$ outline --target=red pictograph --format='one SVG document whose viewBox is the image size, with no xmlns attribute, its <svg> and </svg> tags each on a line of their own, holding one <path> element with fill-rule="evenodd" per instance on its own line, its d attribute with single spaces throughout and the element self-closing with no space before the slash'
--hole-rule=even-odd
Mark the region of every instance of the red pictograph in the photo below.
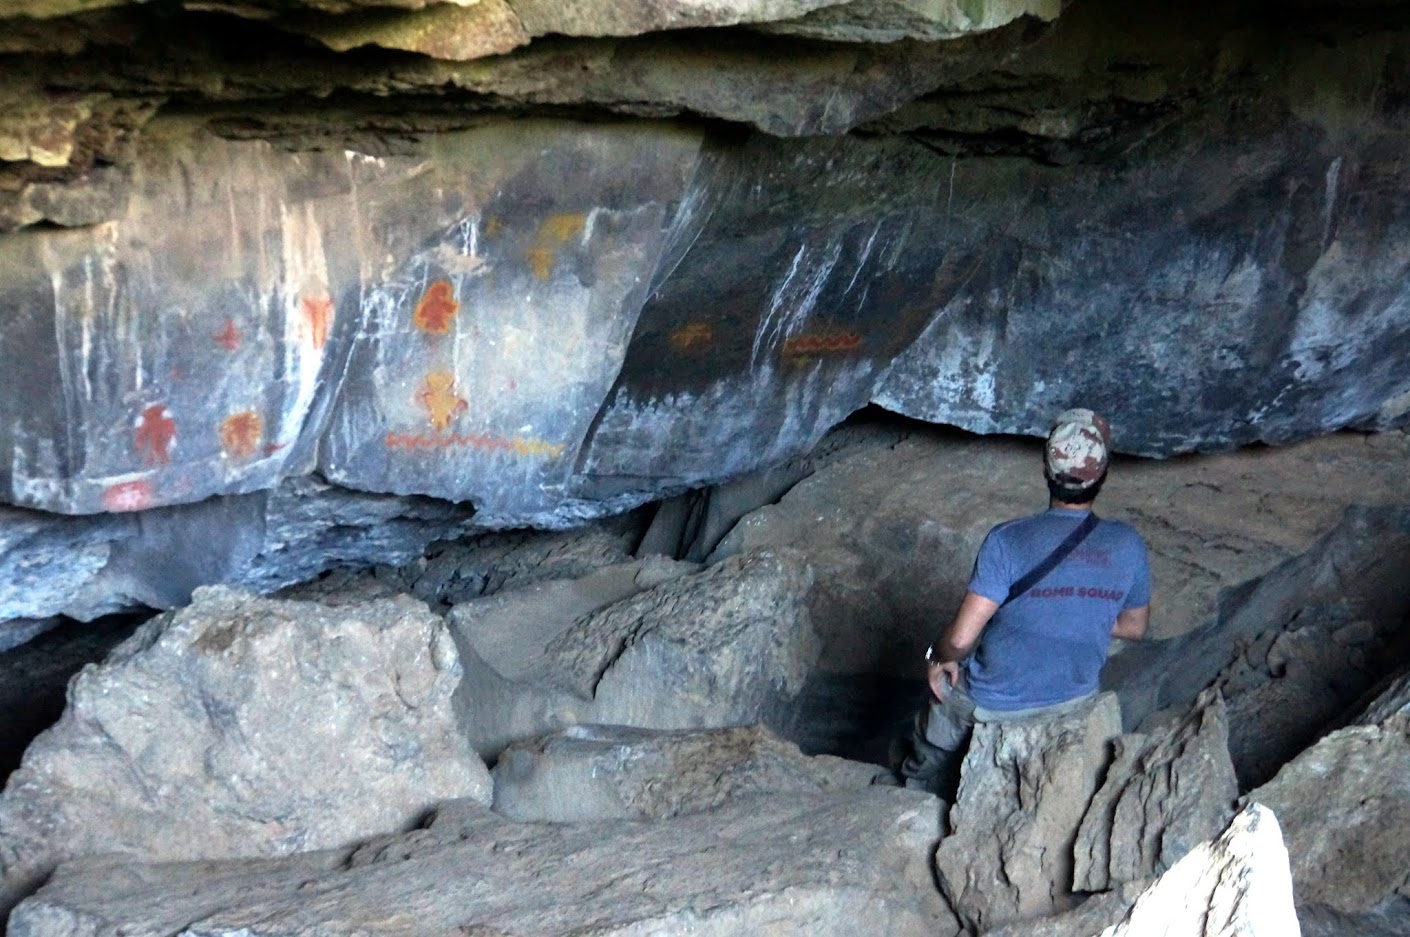
<svg viewBox="0 0 1410 937">
<path fill-rule="evenodd" d="M 313 296 L 305 295 L 299 299 L 305 328 L 305 337 L 312 348 L 316 350 L 322 349 L 327 342 L 334 315 L 334 305 L 332 299 L 325 293 Z"/>
<path fill-rule="evenodd" d="M 434 282 L 430 285 L 417 305 L 413 315 L 413 324 L 422 332 L 435 335 L 447 334 L 459 309 L 459 303 L 454 299 L 452 285 L 448 280 L 442 279 Z"/>
<path fill-rule="evenodd" d="M 263 437 L 264 428 L 261 416 L 253 410 L 245 410 L 230 415 L 221 423 L 219 434 L 225 455 L 234 460 L 244 460 L 250 458 L 259 450 Z"/>
<path fill-rule="evenodd" d="M 215 337 L 216 342 L 228 351 L 233 352 L 239 348 L 243 335 L 233 319 L 226 319 L 223 328 Z"/>
<path fill-rule="evenodd" d="M 165 404 L 154 404 L 145 408 L 135 422 L 134 445 L 143 454 L 148 465 L 169 464 L 170 460 L 169 450 L 174 443 L 176 434 L 176 424 Z"/>
<path fill-rule="evenodd" d="M 103 496 L 103 505 L 106 510 L 112 512 L 125 512 L 145 509 L 153 501 L 153 488 L 147 480 L 136 480 L 112 485 L 105 489 Z"/>
</svg>

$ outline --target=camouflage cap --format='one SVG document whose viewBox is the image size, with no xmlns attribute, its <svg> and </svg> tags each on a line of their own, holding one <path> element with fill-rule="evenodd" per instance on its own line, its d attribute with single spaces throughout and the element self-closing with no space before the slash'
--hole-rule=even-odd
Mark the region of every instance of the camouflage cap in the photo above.
<svg viewBox="0 0 1410 937">
<path fill-rule="evenodd" d="M 1110 429 L 1107 421 L 1089 409 L 1076 408 L 1062 412 L 1053 422 L 1045 447 L 1045 466 L 1049 477 L 1080 489 L 1094 483 L 1102 477 L 1108 466 L 1110 438 Z"/>
</svg>

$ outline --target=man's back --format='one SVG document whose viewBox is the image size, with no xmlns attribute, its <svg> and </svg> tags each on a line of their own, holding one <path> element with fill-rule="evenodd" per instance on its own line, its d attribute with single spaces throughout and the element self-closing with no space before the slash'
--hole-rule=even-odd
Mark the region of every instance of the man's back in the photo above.
<svg viewBox="0 0 1410 937">
<path fill-rule="evenodd" d="M 1004 523 L 991 530 L 979 552 L 968 590 L 1002 605 L 989 623 L 966 669 L 969 692 L 979 706 L 1004 711 L 1051 706 L 1095 692 L 1118 612 L 1145 605 L 1150 601 L 1150 578 L 1145 546 L 1136 530 L 1121 522 L 1103 519 L 1078 547 L 1038 583 L 1004 606 L 1010 587 L 1045 559 L 1088 515 L 1088 511 L 1057 507 L 1038 514 Z"/>
</svg>

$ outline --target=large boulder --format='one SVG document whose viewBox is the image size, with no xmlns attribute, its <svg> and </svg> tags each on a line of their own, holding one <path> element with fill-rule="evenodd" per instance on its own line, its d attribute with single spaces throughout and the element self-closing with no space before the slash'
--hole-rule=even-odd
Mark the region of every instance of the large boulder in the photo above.
<svg viewBox="0 0 1410 937">
<path fill-rule="evenodd" d="M 1299 927 L 1293 904 L 1293 891 L 1286 850 L 1274 812 L 1254 802 L 1237 815 L 1219 838 L 1199 846 L 1178 862 L 1139 897 L 1124 919 L 1103 931 L 1099 937 L 1137 937 L 1157 933 L 1178 937 L 1298 937 Z"/>
<path fill-rule="evenodd" d="M 450 700 L 461 673 L 455 647 L 445 623 L 413 599 L 392 600 L 336 609 L 318 604 L 267 600 L 219 587 L 199 591 L 192 606 L 150 621 L 99 665 L 86 667 L 70 686 L 68 707 L 60 721 L 34 742 L 0 798 L 0 846 L 7 906 L 45 877 L 59 861 L 110 851 L 151 861 L 283 854 L 346 845 L 371 835 L 408 826 L 442 800 L 466 796 L 489 804 L 492 788 L 487 770 L 457 731 Z"/>
<path fill-rule="evenodd" d="M 940 830 L 934 797 L 913 792 L 876 788 L 852 792 L 779 794 L 736 798 L 713 811 L 661 820 L 571 824 L 519 824 L 465 801 L 444 806 L 426 829 L 374 841 L 350 856 L 344 851 L 276 859 L 158 866 L 96 860 L 62 867 L 45 889 L 17 909 L 10 919 L 11 932 L 30 937 L 77 937 L 94 934 L 202 932 L 296 937 L 355 932 L 370 937 L 443 934 L 630 937 L 725 937 L 753 933 L 834 935 L 887 934 L 896 937 L 953 937 L 959 930 L 933 886 L 927 859 Z"/>
<path fill-rule="evenodd" d="M 456 697 L 471 742 L 484 754 L 495 754 L 509 742 L 583 722 L 669 729 L 715 727 L 781 720 L 815 664 L 819 648 L 805 605 L 813 573 L 796 552 L 778 549 L 736 557 L 694 575 L 680 575 L 691 567 L 664 561 L 606 569 L 583 580 L 528 592 L 523 590 L 457 607 L 450 617 L 466 659 L 467 677 Z M 616 589 L 623 599 L 594 607 Z"/>
<path fill-rule="evenodd" d="M 650 731 L 617 726 L 582 726 L 509 746 L 493 768 L 495 810 L 515 820 L 564 822 L 585 820 L 659 818 L 712 809 L 728 801 L 755 793 L 807 793 L 866 788 L 881 771 L 875 766 L 824 755 L 810 758 L 763 727 L 749 726 L 712 730 Z"/>
<path fill-rule="evenodd" d="M 1249 800 L 1267 805 L 1279 815 L 1292 859 L 1292 873 L 1299 904 L 1324 906 L 1345 914 L 1369 913 L 1386 901 L 1410 891 L 1410 842 L 1403 833 L 1410 825 L 1410 706 L 1403 683 L 1396 683 L 1370 709 L 1375 722 L 1355 724 L 1333 732 L 1283 766 L 1272 780 L 1247 795 Z"/>
<path fill-rule="evenodd" d="M 1075 845 L 1074 892 L 1103 892 L 1122 884 L 1159 876 L 1198 844 L 1218 835 L 1231 818 L 1238 788 L 1227 745 L 1228 732 L 1224 704 L 1216 690 L 1204 693 L 1188 716 L 1162 733 L 1123 735 L 1114 742 L 1114 758 L 1081 824 Z"/>
<path fill-rule="evenodd" d="M 1102 693 L 1094 700 L 1060 716 L 978 724 L 963 763 L 959 791 L 949 818 L 952 833 L 940 843 L 935 858 L 940 887 L 966 926 L 979 932 L 1013 921 L 1049 915 L 1066 908 L 1073 901 L 1073 849 L 1083 817 L 1109 763 L 1109 743 L 1120 734 L 1120 712 L 1114 695 Z"/>
</svg>

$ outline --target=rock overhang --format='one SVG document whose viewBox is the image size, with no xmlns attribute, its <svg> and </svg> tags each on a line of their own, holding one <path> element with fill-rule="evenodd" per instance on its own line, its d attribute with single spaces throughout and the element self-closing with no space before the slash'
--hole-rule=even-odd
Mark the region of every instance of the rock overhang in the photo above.
<svg viewBox="0 0 1410 937">
<path fill-rule="evenodd" d="M 527 47 L 461 62 L 387 49 L 335 53 L 264 19 L 132 5 L 25 20 L 9 41 L 1 86 L 14 105 L 0 127 L 4 162 L 0 365 L 22 391 L 0 399 L 0 497 L 23 507 L 73 514 L 132 511 L 270 491 L 313 473 L 348 489 L 469 502 L 480 526 L 562 526 L 777 463 L 811 447 L 829 427 L 867 404 L 980 432 L 1041 434 L 1048 414 L 1077 400 L 1109 413 L 1122 451 L 1154 456 L 1405 424 L 1410 407 L 1404 267 L 1400 148 L 1407 127 L 1394 75 L 1408 44 L 1395 11 L 1358 11 L 1345 24 L 1314 8 L 1286 27 L 1262 26 L 1243 6 L 1211 5 L 1204 20 L 1122 12 L 1109 3 L 956 5 L 974 30 L 939 41 L 936 25 L 879 43 L 882 26 L 819 37 L 815 24 L 882 15 L 878 4 L 737 4 L 711 12 L 688 4 L 575 9 L 580 24 L 600 14 L 602 27 L 549 28 L 539 7 Z"/>
</svg>

